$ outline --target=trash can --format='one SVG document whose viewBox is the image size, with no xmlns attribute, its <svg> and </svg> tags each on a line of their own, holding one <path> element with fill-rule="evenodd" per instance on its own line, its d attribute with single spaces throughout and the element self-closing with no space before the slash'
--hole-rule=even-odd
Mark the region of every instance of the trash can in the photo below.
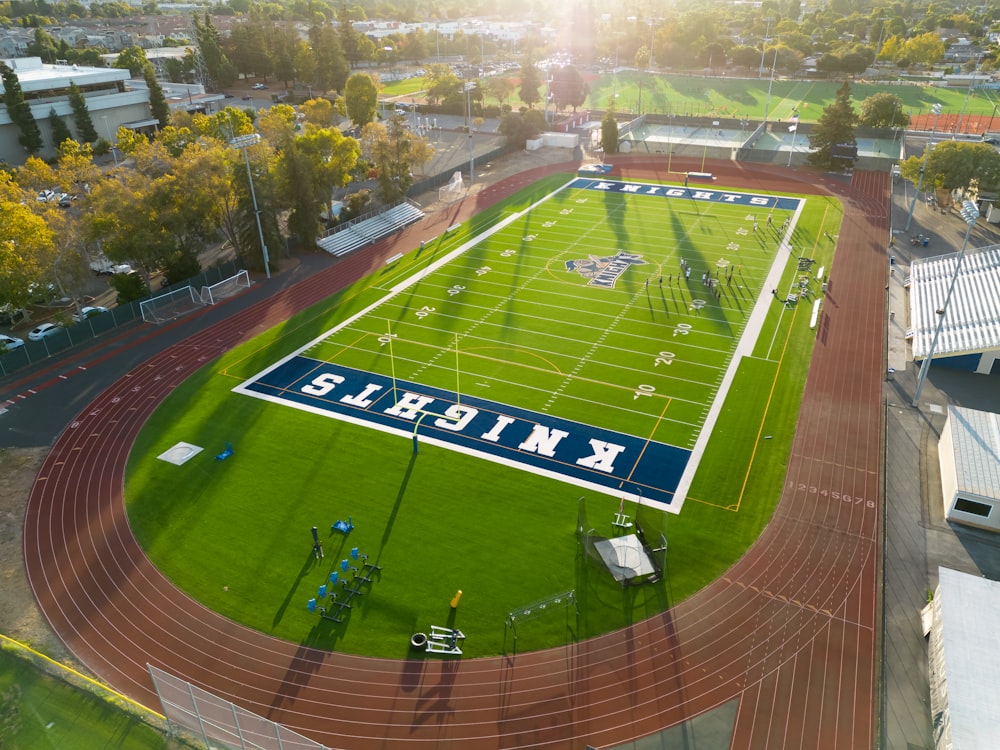
<svg viewBox="0 0 1000 750">
<path fill-rule="evenodd" d="M 890 367 L 891 368 L 888 368 L 887 376 L 887 380 L 890 381 L 894 380 L 895 369 Z"/>
<path fill-rule="evenodd" d="M 929 243 L 929 239 L 928 237 L 924 237 L 923 240 L 922 245 L 923 243 L 923 247 L 928 247 Z"/>
</svg>

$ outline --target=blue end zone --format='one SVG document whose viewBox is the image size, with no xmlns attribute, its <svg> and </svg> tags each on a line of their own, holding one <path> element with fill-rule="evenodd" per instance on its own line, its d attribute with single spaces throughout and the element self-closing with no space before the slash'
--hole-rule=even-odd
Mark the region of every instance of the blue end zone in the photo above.
<svg viewBox="0 0 1000 750">
<path fill-rule="evenodd" d="M 579 177 L 570 184 L 570 188 L 594 190 L 606 192 L 677 198 L 714 203 L 722 203 L 745 206 L 749 208 L 796 210 L 802 201 L 798 198 L 776 196 L 739 192 L 721 189 L 712 189 L 697 187 L 682 187 L 639 182 L 625 182 L 584 177 Z"/>
<path fill-rule="evenodd" d="M 233 390 L 411 438 L 416 428 L 421 441 L 442 446 L 616 496 L 653 502 L 669 508 L 691 452 L 669 445 L 464 395 L 457 399 L 454 392 L 397 380 L 395 399 L 391 378 L 297 355 Z"/>
</svg>

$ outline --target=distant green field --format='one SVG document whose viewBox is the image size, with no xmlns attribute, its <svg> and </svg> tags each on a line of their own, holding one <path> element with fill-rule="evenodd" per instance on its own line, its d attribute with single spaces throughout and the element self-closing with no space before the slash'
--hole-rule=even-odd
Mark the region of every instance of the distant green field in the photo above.
<svg viewBox="0 0 1000 750">
<path fill-rule="evenodd" d="M 778 228 L 792 212 L 777 210 L 769 227 L 764 209 L 571 188 L 552 193 L 569 178 L 561 175 L 541 182 L 371 277 L 307 310 L 195 374 L 172 394 L 148 423 L 131 454 L 126 487 L 130 520 L 141 543 L 169 578 L 207 606 L 261 631 L 323 648 L 390 657 L 407 656 L 409 635 L 454 619 L 468 636 L 466 655 L 498 654 L 513 648 L 505 613 L 562 591 L 575 590 L 580 614 L 551 614 L 518 630 L 518 649 L 545 647 L 611 630 L 661 611 L 714 580 L 757 538 L 778 499 L 813 338 L 808 326 L 809 303 L 788 307 L 770 300 L 751 355 L 743 359 L 680 516 L 628 503 L 654 541 L 665 532 L 670 554 L 664 581 L 624 589 L 588 557 L 577 528 L 609 536 L 619 497 L 425 442 L 415 454 L 410 437 L 232 393 L 230 389 L 305 346 L 306 358 L 438 388 L 497 403 L 684 448 L 693 447 L 757 296 L 772 297 L 764 281 L 779 245 Z M 304 606 L 354 546 L 384 568 L 342 625 L 319 619 Z M 799 252 L 829 268 L 841 212 L 836 201 L 809 197 L 790 237 Z M 637 257 L 610 287 L 595 286 L 567 263 L 612 256 L 622 249 Z M 179 468 L 153 458 L 181 440 L 206 447 L 205 452 Z M 798 285 L 799 273 L 788 263 L 779 282 L 782 294 Z M 332 521 L 352 517 L 355 527 L 348 538 L 330 531 Z M 313 559 L 311 526 L 318 527 L 326 557 Z M 721 299 L 710 294 L 700 277 L 718 273 Z M 224 463 L 212 458 L 228 440 L 236 453 Z M 690 281 L 678 280 L 681 256 L 693 269 Z M 456 613 L 448 605 L 457 590 L 465 592 Z M 483 234 L 508 217 L 512 221 L 488 237 Z"/>
<path fill-rule="evenodd" d="M 613 98 L 619 111 L 641 111 L 645 113 L 761 119 L 767 106 L 769 119 L 787 119 L 796 107 L 802 122 L 816 121 L 833 99 L 842 82 L 775 78 L 772 85 L 768 77 L 706 77 L 632 72 L 594 77 L 588 80 L 591 92 L 583 107 L 604 110 Z M 971 94 L 965 87 L 951 89 L 913 83 L 889 84 L 851 82 L 852 97 L 858 110 L 863 100 L 877 93 L 888 92 L 901 98 L 906 113 L 913 115 L 930 114 L 932 105 L 941 104 L 943 114 L 991 116 L 995 114 L 995 105 L 1000 104 L 1000 92 L 977 87 Z M 422 77 L 388 83 L 380 94 L 384 97 L 409 96 L 424 88 Z M 516 93 L 507 103 L 516 108 L 521 105 Z M 496 104 L 487 97 L 485 104 Z"/>
<path fill-rule="evenodd" d="M 760 119 L 764 113 L 770 85 L 771 94 L 768 118 L 787 119 L 796 107 L 802 121 L 815 121 L 834 100 L 841 82 L 825 81 L 775 79 L 772 85 L 767 76 L 760 78 L 697 77 L 643 74 L 631 72 L 601 78 L 590 83 L 591 91 L 587 106 L 604 109 L 615 93 L 618 110 L 636 110 L 641 102 L 641 111 L 668 114 Z M 1000 92 L 977 88 L 970 97 L 966 88 L 949 89 L 916 84 L 895 85 L 853 82 L 850 87 L 857 110 L 863 100 L 877 93 L 888 92 L 899 97 L 906 112 L 913 115 L 928 114 L 933 104 L 941 104 L 944 113 L 975 115 L 991 115 L 1000 99 Z"/>
<path fill-rule="evenodd" d="M 8 653 L 6 649 L 0 649 L 0 709 L 4 718 L 0 725 L 0 748 L 34 750 L 92 750 L 99 747 L 108 750 L 163 750 L 170 746 L 164 735 L 127 712 L 81 689 L 75 688 L 42 672 L 27 662 Z"/>
</svg>

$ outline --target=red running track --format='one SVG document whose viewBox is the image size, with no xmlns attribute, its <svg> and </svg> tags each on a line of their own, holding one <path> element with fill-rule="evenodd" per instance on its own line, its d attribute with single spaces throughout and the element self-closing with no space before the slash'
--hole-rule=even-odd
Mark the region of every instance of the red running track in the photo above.
<svg viewBox="0 0 1000 750">
<path fill-rule="evenodd" d="M 722 163 L 711 165 L 724 185 L 780 191 L 839 193 L 846 209 L 782 496 L 774 518 L 756 543 L 726 575 L 677 607 L 628 628 L 567 647 L 506 657 L 443 662 L 382 660 L 308 649 L 246 629 L 197 604 L 167 581 L 144 555 L 131 534 L 122 500 L 124 467 L 135 437 L 156 405 L 202 364 L 374 269 L 399 249 L 410 248 L 554 169 L 534 170 L 501 183 L 455 209 L 389 239 L 154 356 L 103 392 L 59 437 L 34 483 L 25 519 L 24 551 L 29 579 L 44 614 L 71 651 L 100 678 L 147 706 L 158 707 L 146 666 L 151 664 L 335 748 L 575 748 L 612 745 L 668 728 L 736 698 L 738 704 L 731 748 L 868 748 L 873 746 L 881 452 L 881 389 L 888 176 L 857 172 L 850 183 L 816 173 Z M 624 159 L 617 170 L 628 177 L 667 177 L 663 162 Z"/>
</svg>

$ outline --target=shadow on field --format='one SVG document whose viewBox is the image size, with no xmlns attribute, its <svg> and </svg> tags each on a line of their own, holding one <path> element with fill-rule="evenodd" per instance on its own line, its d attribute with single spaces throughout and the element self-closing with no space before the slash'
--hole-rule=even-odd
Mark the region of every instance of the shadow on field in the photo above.
<svg viewBox="0 0 1000 750">
<path fill-rule="evenodd" d="M 317 567 L 318 561 L 315 556 L 313 550 L 310 550 L 301 568 L 299 573 L 293 582 L 285 598 L 275 613 L 272 623 L 272 627 L 278 626 L 286 611 L 302 580 L 313 568 Z"/>
</svg>

